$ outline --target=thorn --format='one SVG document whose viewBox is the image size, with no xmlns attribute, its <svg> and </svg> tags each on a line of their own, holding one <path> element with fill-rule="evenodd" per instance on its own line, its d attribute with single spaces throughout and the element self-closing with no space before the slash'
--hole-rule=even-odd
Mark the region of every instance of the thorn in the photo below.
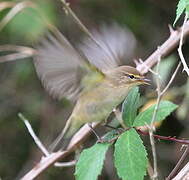
<svg viewBox="0 0 189 180">
<path fill-rule="evenodd" d="M 181 32 L 182 28 L 183 27 L 176 27 L 176 30 L 177 32 Z"/>
<path fill-rule="evenodd" d="M 169 24 L 168 25 L 168 27 L 169 29 L 171 35 L 174 31 L 173 27 Z"/>
<path fill-rule="evenodd" d="M 142 63 L 138 62 L 140 61 L 135 59 L 133 60 L 136 66 L 140 65 Z"/>
<path fill-rule="evenodd" d="M 117 111 L 115 107 L 112 111 L 112 112 L 116 112 Z"/>
</svg>

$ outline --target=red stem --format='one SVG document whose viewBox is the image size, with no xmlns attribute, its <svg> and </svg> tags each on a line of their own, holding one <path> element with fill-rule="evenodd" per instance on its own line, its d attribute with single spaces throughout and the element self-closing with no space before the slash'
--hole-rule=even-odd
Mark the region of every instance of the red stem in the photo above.
<svg viewBox="0 0 189 180">
<path fill-rule="evenodd" d="M 172 141 L 183 144 L 185 144 L 189 145 L 189 140 L 183 139 L 178 139 L 174 137 L 170 137 L 158 135 L 153 134 L 153 137 L 159 139 L 163 140 Z M 145 132 L 139 129 L 136 129 L 139 134 L 147 136 L 145 135 L 149 135 L 149 132 Z"/>
</svg>

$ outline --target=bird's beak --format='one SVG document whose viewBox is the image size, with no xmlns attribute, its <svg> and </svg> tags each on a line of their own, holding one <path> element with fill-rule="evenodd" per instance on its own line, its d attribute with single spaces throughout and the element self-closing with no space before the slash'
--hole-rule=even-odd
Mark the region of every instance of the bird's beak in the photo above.
<svg viewBox="0 0 189 180">
<path fill-rule="evenodd" d="M 150 85 L 149 81 L 150 83 L 150 80 L 144 77 L 141 78 L 139 78 L 139 81 L 143 83 L 142 84 Z"/>
</svg>

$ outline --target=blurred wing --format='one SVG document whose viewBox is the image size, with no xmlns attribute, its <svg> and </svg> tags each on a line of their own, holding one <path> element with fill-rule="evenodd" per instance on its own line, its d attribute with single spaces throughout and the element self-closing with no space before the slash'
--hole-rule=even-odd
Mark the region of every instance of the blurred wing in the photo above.
<svg viewBox="0 0 189 180">
<path fill-rule="evenodd" d="M 71 45 L 62 34 L 58 32 L 58 36 L 54 37 L 52 34 L 48 34 L 47 38 L 43 40 L 41 44 L 37 48 L 37 55 L 34 59 L 34 63 L 38 75 L 47 91 L 55 98 L 60 99 L 65 96 L 69 99 L 75 100 L 79 94 L 81 90 L 82 68 L 86 67 L 87 62 L 86 64 L 81 57 Z"/>
<path fill-rule="evenodd" d="M 90 39 L 89 38 L 85 38 L 81 44 L 80 43 L 79 48 L 84 54 L 87 57 L 91 64 L 95 65 L 98 68 L 103 72 L 105 72 L 116 67 L 121 65 L 124 64 L 124 60 L 129 58 L 132 56 L 134 49 L 136 45 L 136 41 L 134 36 L 132 32 L 130 32 L 127 28 L 123 28 L 118 25 L 118 24 L 114 23 L 109 26 L 105 25 L 102 25 L 99 30 L 99 31 L 96 30 L 92 31 L 93 36 L 95 40 L 97 40 L 100 46 L 99 46 Z"/>
</svg>

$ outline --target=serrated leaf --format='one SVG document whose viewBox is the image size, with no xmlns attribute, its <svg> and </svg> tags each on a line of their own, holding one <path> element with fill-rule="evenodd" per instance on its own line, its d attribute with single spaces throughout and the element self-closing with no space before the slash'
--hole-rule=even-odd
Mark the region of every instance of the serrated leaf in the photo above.
<svg viewBox="0 0 189 180">
<path fill-rule="evenodd" d="M 118 176 L 124 180 L 142 180 L 146 174 L 147 162 L 147 153 L 144 146 L 142 141 L 135 129 L 129 129 L 131 130 L 127 131 L 120 136 L 117 141 L 115 145 L 114 160 L 115 166 L 117 170 Z"/>
<path fill-rule="evenodd" d="M 163 120 L 172 112 L 178 107 L 177 105 L 169 101 L 161 101 L 159 105 L 159 107 L 156 115 L 155 122 Z M 156 107 L 156 104 L 153 105 L 146 110 L 142 112 L 140 112 L 134 121 L 133 127 L 134 125 L 134 127 L 141 126 L 148 124 L 152 123 L 151 122 L 155 107 Z"/>
<path fill-rule="evenodd" d="M 140 95 L 139 93 L 139 89 L 140 88 L 136 87 L 132 89 L 129 93 L 127 97 L 126 97 L 122 106 L 122 118 L 124 123 L 129 127 L 131 127 L 133 124 L 133 122 L 136 116 L 139 103 L 139 99 Z"/>
<path fill-rule="evenodd" d="M 188 9 L 189 1 L 189 0 L 179 0 L 177 7 L 176 13 L 176 17 L 174 22 L 173 25 L 174 26 L 176 22 L 177 22 L 181 15 L 184 11 L 184 10 Z"/>
<path fill-rule="evenodd" d="M 111 144 L 107 143 L 102 143 L 104 144 L 96 144 L 90 148 L 84 150 L 81 154 L 76 166 L 75 175 L 77 180 L 96 180 L 98 176 L 101 172 L 103 166 L 104 158 L 105 160 L 105 155 L 108 149 Z"/>
</svg>

